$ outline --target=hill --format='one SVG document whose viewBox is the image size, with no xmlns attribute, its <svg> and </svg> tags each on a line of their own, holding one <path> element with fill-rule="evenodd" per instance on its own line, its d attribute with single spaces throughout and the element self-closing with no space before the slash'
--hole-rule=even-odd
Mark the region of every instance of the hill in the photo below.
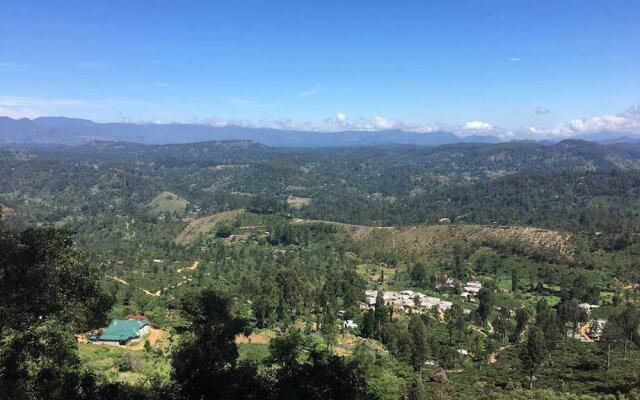
<svg viewBox="0 0 640 400">
<path fill-rule="evenodd" d="M 152 144 L 183 143 L 217 140 L 249 140 L 272 146 L 285 147 L 325 147 L 392 144 L 439 145 L 449 143 L 472 142 L 492 143 L 499 142 L 498 138 L 490 136 L 475 136 L 463 138 L 448 132 L 419 133 L 397 130 L 326 132 L 315 132 L 232 126 L 221 127 L 199 124 L 176 124 L 96 123 L 92 121 L 72 118 L 56 117 L 46 117 L 16 120 L 0 116 L 0 144 L 59 144 L 76 145 L 98 140 L 123 141 Z"/>
<path fill-rule="evenodd" d="M 349 230 L 352 236 L 361 244 L 362 248 L 371 251 L 396 252 L 411 259 L 437 257 L 454 257 L 457 252 L 461 253 L 483 246 L 504 250 L 540 259 L 548 259 L 558 261 L 569 261 L 573 259 L 575 251 L 572 243 L 570 234 L 551 230 L 532 227 L 469 225 L 419 225 L 407 227 L 381 228 L 361 227 Z"/>
</svg>

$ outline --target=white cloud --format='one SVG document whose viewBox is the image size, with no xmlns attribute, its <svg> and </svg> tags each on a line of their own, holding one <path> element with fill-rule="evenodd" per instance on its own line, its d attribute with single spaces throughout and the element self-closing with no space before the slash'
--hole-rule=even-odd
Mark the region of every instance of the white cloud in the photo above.
<svg viewBox="0 0 640 400">
<path fill-rule="evenodd" d="M 508 58 L 508 61 L 513 62 L 520 62 L 521 60 L 521 58 L 517 57 L 512 57 Z"/>
<path fill-rule="evenodd" d="M 361 117 L 354 120 L 349 119 L 345 113 L 341 112 L 337 112 L 334 116 L 325 119 L 322 124 L 316 124 L 310 123 L 304 124 L 304 128 L 317 131 L 338 131 L 343 130 L 366 131 L 371 131 L 397 129 L 409 131 L 425 133 L 432 132 L 436 129 L 432 125 L 424 124 L 415 124 L 378 115 L 370 118 Z"/>
<path fill-rule="evenodd" d="M 328 128 L 335 127 L 339 129 L 344 128 L 348 128 L 350 123 L 348 118 L 346 114 L 342 112 L 338 112 L 332 117 L 326 118 L 324 121 Z"/>
<path fill-rule="evenodd" d="M 479 121 L 469 121 L 464 125 L 464 129 L 469 130 L 489 130 L 494 129 L 492 125 L 488 123 Z"/>
<path fill-rule="evenodd" d="M 519 136 L 531 138 L 535 139 L 554 138 L 567 138 L 575 135 L 575 132 L 563 125 L 560 124 L 553 128 L 530 127 L 523 131 L 519 133 Z"/>
<path fill-rule="evenodd" d="M 570 121 L 570 126 L 576 133 L 584 133 L 600 131 L 610 131 L 636 133 L 640 132 L 640 104 L 637 104 L 624 111 L 623 113 L 614 115 L 606 115 L 580 119 L 575 119 Z"/>
<path fill-rule="evenodd" d="M 399 127 L 401 124 L 397 121 L 393 120 L 380 116 L 377 116 L 373 117 L 372 122 L 374 129 L 391 129 Z"/>
<path fill-rule="evenodd" d="M 150 85 L 157 88 L 165 88 L 171 86 L 167 83 L 163 82 L 155 82 Z"/>
<path fill-rule="evenodd" d="M 25 118 L 30 118 L 28 119 L 36 118 L 43 115 L 36 110 L 30 108 L 18 107 L 7 107 L 0 105 L 0 116 L 4 116 L 16 119 Z"/>
<path fill-rule="evenodd" d="M 314 86 L 300 93 L 300 97 L 308 97 L 317 94 L 320 89 L 320 84 L 318 83 L 317 82 Z"/>
</svg>

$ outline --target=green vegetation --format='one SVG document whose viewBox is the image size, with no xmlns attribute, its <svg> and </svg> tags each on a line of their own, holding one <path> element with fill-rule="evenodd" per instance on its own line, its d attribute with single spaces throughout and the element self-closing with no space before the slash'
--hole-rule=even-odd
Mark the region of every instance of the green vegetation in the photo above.
<svg viewBox="0 0 640 400">
<path fill-rule="evenodd" d="M 400 146 L 325 150 L 273 149 L 241 141 L 169 146 L 97 143 L 80 148 L 5 149 L 0 151 L 0 203 L 13 210 L 0 224 L 0 399 L 63 398 L 275 399 L 592 398 L 639 396 L 640 292 L 640 147 L 568 141 L 553 145 L 526 143 L 445 146 L 430 148 Z M 73 335 L 102 330 L 110 319 L 144 313 L 155 332 L 128 346 L 114 347 L 74 342 Z M 445 311 L 423 306 L 420 302 L 431 297 L 452 303 Z M 382 293 L 409 291 L 403 305 L 393 305 Z M 378 290 L 371 305 L 364 290 Z M 477 292 L 469 293 L 468 282 L 481 284 Z"/>
</svg>

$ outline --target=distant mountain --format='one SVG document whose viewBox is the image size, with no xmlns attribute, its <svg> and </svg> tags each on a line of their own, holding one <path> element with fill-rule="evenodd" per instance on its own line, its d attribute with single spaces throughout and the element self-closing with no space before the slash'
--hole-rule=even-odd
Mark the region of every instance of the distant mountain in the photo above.
<svg viewBox="0 0 640 400">
<path fill-rule="evenodd" d="M 42 117 L 31 120 L 0 117 L 0 145 L 51 144 L 80 145 L 95 141 L 122 141 L 147 144 L 189 143 L 218 140 L 248 140 L 274 147 L 335 147 L 392 144 L 408 144 L 433 146 L 458 143 L 497 143 L 501 140 L 493 136 L 476 136 L 460 137 L 450 132 L 439 132 L 423 133 L 398 130 L 327 132 L 315 132 L 242 127 L 236 126 L 217 127 L 194 124 L 144 124 L 122 123 L 97 123 L 88 120 L 60 117 Z"/>
<path fill-rule="evenodd" d="M 583 140 L 605 144 L 624 143 L 636 143 L 640 142 L 640 135 L 635 134 L 631 133 L 620 132 L 600 131 L 602 132 L 597 132 L 579 135 L 573 138 Z"/>
</svg>

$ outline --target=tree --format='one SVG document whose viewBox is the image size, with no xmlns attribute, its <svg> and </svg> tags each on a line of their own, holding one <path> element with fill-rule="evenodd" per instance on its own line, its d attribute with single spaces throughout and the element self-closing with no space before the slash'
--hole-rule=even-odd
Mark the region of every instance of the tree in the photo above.
<svg viewBox="0 0 640 400">
<path fill-rule="evenodd" d="M 46 228 L 47 229 L 29 229 L 22 231 L 0 231 L 0 301 L 0 331 L 6 328 L 25 330 L 32 326 L 45 323 L 49 320 L 72 324 L 76 329 L 89 329 L 101 326 L 106 322 L 106 315 L 111 306 L 111 297 L 100 286 L 101 274 L 97 267 L 91 265 L 75 246 L 69 232 Z"/>
<path fill-rule="evenodd" d="M 487 288 L 483 288 L 478 292 L 479 306 L 477 312 L 482 322 L 485 323 L 489 317 L 492 311 L 495 301 L 495 296 L 493 292 Z"/>
<path fill-rule="evenodd" d="M 338 330 L 336 318 L 330 313 L 325 313 L 322 321 L 321 330 L 322 335 L 326 343 L 330 347 L 336 346 L 337 342 Z"/>
<path fill-rule="evenodd" d="M 403 398 L 407 400 L 424 400 L 430 398 L 424 384 L 423 380 L 419 377 L 418 377 L 411 380 L 408 384 L 405 390 L 407 392 Z"/>
<path fill-rule="evenodd" d="M 579 307 L 578 300 L 572 299 L 563 302 L 559 305 L 557 313 L 559 325 L 563 336 L 563 344 L 565 341 L 567 324 L 570 324 L 573 336 L 578 330 L 580 324 L 586 322 L 588 319 L 586 312 Z"/>
<path fill-rule="evenodd" d="M 546 355 L 545 339 L 542 331 L 538 327 L 534 326 L 529 329 L 527 340 L 520 353 L 519 356 L 525 370 L 529 372 L 530 390 L 533 390 L 533 378 L 536 371 L 542 364 Z"/>
<path fill-rule="evenodd" d="M 286 400 L 303 399 L 315 399 L 322 400 L 327 399 L 362 400 L 367 399 L 367 383 L 361 369 L 355 363 L 349 363 L 342 357 L 334 355 L 329 352 L 312 349 L 309 353 L 307 362 L 296 364 L 293 369 L 278 371 L 274 389 L 274 398 Z M 268 393 L 262 392 L 256 399 L 268 398 Z"/>
<path fill-rule="evenodd" d="M 525 308 L 520 308 L 516 310 L 515 320 L 516 318 L 516 325 L 514 329 L 511 341 L 514 343 L 518 343 L 521 335 L 524 330 L 527 323 L 529 319 L 529 315 Z"/>
<path fill-rule="evenodd" d="M 216 225 L 215 232 L 215 236 L 219 238 L 226 238 L 230 236 L 232 234 L 233 230 L 233 226 L 231 223 L 225 222 L 221 222 Z"/>
<path fill-rule="evenodd" d="M 611 349 L 613 344 L 617 342 L 625 340 L 625 334 L 623 329 L 619 323 L 616 315 L 614 315 L 609 318 L 604 327 L 601 334 L 599 343 L 606 346 L 606 371 L 609 371 L 611 364 Z"/>
<path fill-rule="evenodd" d="M 236 335 L 248 335 L 250 330 L 246 321 L 231 314 L 231 300 L 210 289 L 205 289 L 199 293 L 191 293 L 183 299 L 183 309 L 191 321 L 190 331 L 184 335 L 180 346 L 174 353 L 172 358 L 173 376 L 183 394 L 188 398 L 209 399 L 234 399 L 236 391 L 240 390 L 238 380 L 234 379 L 236 371 L 236 363 L 238 356 L 238 349 L 235 341 Z"/>
<path fill-rule="evenodd" d="M 415 371 L 419 371 L 423 366 L 428 356 L 428 346 L 427 331 L 423 321 L 419 316 L 413 315 L 409 321 L 407 329 L 408 329 L 410 350 L 410 361 Z"/>
<path fill-rule="evenodd" d="M 544 337 L 545 349 L 549 358 L 550 363 L 551 361 L 551 353 L 559 340 L 561 335 L 557 316 L 555 312 L 548 304 L 545 299 L 541 299 L 536 305 L 536 319 L 534 324 L 542 333 Z"/>
<path fill-rule="evenodd" d="M 420 287 L 425 287 L 428 283 L 428 270 L 425 265 L 421 263 L 417 263 L 412 267 L 410 271 L 411 279 L 414 285 Z"/>
<path fill-rule="evenodd" d="M 633 342 L 634 335 L 635 335 L 640 324 L 640 313 L 632 304 L 627 304 L 623 311 L 618 315 L 614 319 L 614 323 L 618 324 L 624 336 L 624 359 L 626 359 L 628 350 L 629 348 L 629 344 Z"/>
<path fill-rule="evenodd" d="M 82 379 L 76 341 L 71 332 L 100 326 L 106 319 L 106 314 L 111 305 L 111 296 L 100 288 L 99 280 L 100 274 L 75 247 L 70 234 L 64 231 L 38 228 L 21 231 L 0 230 L 0 398 L 17 399 L 46 398 L 78 398 Z"/>
<path fill-rule="evenodd" d="M 505 307 L 503 307 L 494 321 L 493 324 L 494 331 L 503 343 L 506 342 L 507 338 L 512 327 L 511 314 L 511 310 Z"/>
<path fill-rule="evenodd" d="M 518 291 L 519 285 L 519 274 L 517 270 L 513 268 L 512 272 L 511 281 L 512 291 L 514 294 Z"/>
<path fill-rule="evenodd" d="M 148 295 L 144 293 L 140 293 L 135 299 L 135 303 L 137 307 L 139 314 L 143 314 L 144 315 L 148 309 L 150 302 L 149 298 L 147 297 Z"/>
<path fill-rule="evenodd" d="M 269 347 L 271 362 L 275 363 L 285 368 L 292 368 L 296 365 L 304 347 L 307 345 L 307 341 L 304 335 L 297 329 L 291 329 L 285 334 L 274 338 L 270 343 Z"/>
<path fill-rule="evenodd" d="M 375 331 L 376 338 L 381 339 L 381 331 L 382 325 L 386 322 L 387 318 L 387 308 L 384 302 L 383 291 L 378 291 L 376 298 L 375 308 L 374 309 Z"/>
<path fill-rule="evenodd" d="M 375 334 L 375 329 L 376 325 L 375 318 L 373 310 L 366 310 L 363 315 L 363 320 L 361 330 L 361 335 L 366 338 L 373 338 Z"/>
<path fill-rule="evenodd" d="M 445 314 L 445 318 L 447 323 L 447 328 L 449 335 L 449 341 L 451 342 L 454 336 L 458 336 L 463 333 L 466 326 L 466 322 L 464 318 L 464 313 L 461 307 L 457 304 L 453 304 L 452 307 L 447 310 Z"/>
</svg>

